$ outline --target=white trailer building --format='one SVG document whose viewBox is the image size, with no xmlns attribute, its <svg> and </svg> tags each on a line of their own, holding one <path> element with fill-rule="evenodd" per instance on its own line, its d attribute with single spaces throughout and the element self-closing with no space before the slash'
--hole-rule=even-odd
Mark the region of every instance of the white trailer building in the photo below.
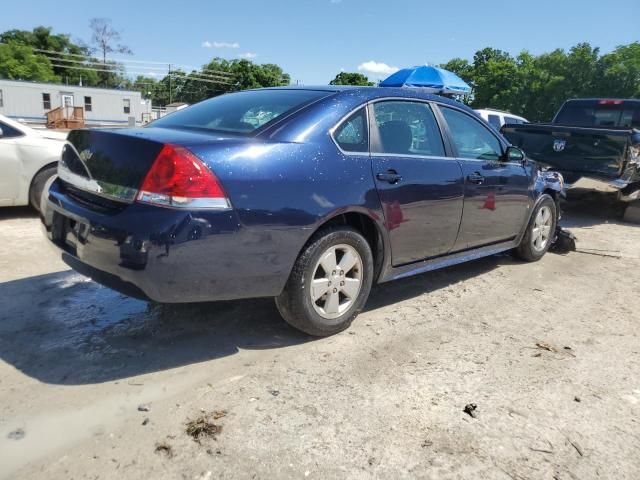
<svg viewBox="0 0 640 480">
<path fill-rule="evenodd" d="M 46 113 L 58 107 L 83 107 L 85 124 L 89 126 L 126 126 L 141 125 L 151 120 L 151 101 L 142 99 L 141 92 L 81 86 L 0 79 L 0 114 L 27 123 L 44 125 L 46 121 Z"/>
</svg>

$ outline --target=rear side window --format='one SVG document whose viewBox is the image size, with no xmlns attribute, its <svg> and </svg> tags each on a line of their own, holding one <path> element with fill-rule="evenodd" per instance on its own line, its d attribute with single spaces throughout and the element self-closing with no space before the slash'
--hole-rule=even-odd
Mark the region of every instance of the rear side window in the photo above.
<svg viewBox="0 0 640 480">
<path fill-rule="evenodd" d="M 0 140 L 3 138 L 10 138 L 19 137 L 23 135 L 23 133 L 17 129 L 14 128 L 4 123 L 0 122 L 0 128 L 2 131 L 2 135 L 0 136 Z"/>
<path fill-rule="evenodd" d="M 498 139 L 481 123 L 472 117 L 457 110 L 440 106 L 441 110 L 449 127 L 450 132 L 460 158 L 486 160 L 491 161 L 498 160 L 502 155 L 502 148 Z"/>
<path fill-rule="evenodd" d="M 500 129 L 501 125 L 500 117 L 498 115 L 490 114 L 488 116 L 488 123 L 495 127 L 496 129 Z"/>
<path fill-rule="evenodd" d="M 333 137 L 342 150 L 350 152 L 368 152 L 368 132 L 365 109 L 361 108 L 342 123 L 336 130 Z"/>
<path fill-rule="evenodd" d="M 523 122 L 522 120 L 512 117 L 506 116 L 504 117 L 505 123 L 506 124 L 522 124 Z"/>
<path fill-rule="evenodd" d="M 333 93 L 326 91 L 304 90 L 284 90 L 254 90 L 221 95 L 168 115 L 154 122 L 151 126 L 158 127 L 191 128 L 196 129 L 245 134 L 249 134 L 258 129 L 265 126 L 277 118 L 288 114 Z"/>
<path fill-rule="evenodd" d="M 631 127 L 640 128 L 640 105 L 634 105 L 626 104 L 621 101 L 602 101 L 606 103 L 574 101 L 568 103 L 563 106 L 555 120 L 557 124 L 581 126 L 586 127 Z"/>
<path fill-rule="evenodd" d="M 374 104 L 375 123 L 378 129 L 380 141 L 378 145 L 372 147 L 372 152 L 406 155 L 437 156 L 441 157 L 445 156 L 444 146 L 440 132 L 430 105 L 422 102 L 402 101 L 385 101 Z"/>
</svg>

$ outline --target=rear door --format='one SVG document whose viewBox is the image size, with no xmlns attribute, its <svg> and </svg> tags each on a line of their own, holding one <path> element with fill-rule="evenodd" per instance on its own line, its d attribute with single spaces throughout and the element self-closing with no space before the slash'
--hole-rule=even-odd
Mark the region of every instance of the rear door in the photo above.
<svg viewBox="0 0 640 480">
<path fill-rule="evenodd" d="M 454 245 L 462 215 L 464 186 L 461 167 L 455 159 L 447 157 L 442 137 L 431 106 L 428 102 L 398 100 L 383 100 L 369 106 L 372 166 L 378 192 L 383 208 L 392 251 L 392 265 L 397 266 L 448 253 Z"/>
<path fill-rule="evenodd" d="M 481 122 L 461 110 L 440 105 L 440 109 L 459 162 L 462 167 L 465 183 L 464 211 L 459 234 L 453 250 L 463 250 L 515 238 L 522 231 L 530 203 L 529 178 L 525 168 L 520 162 L 504 161 L 505 144 Z"/>
</svg>

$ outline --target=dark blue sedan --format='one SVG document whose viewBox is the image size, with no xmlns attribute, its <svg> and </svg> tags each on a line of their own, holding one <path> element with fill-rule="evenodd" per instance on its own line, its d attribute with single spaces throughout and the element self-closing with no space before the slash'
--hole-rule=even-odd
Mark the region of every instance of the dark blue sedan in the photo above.
<svg viewBox="0 0 640 480">
<path fill-rule="evenodd" d="M 43 220 L 48 236 L 71 267 L 101 283 L 129 295 L 159 302 L 192 302 L 273 296 L 281 313 L 290 324 L 312 335 L 329 335 L 347 328 L 364 306 L 372 285 L 509 250 L 528 262 L 542 258 L 552 242 L 559 213 L 558 203 L 563 179 L 555 173 L 545 173 L 468 108 L 457 102 L 414 89 L 324 87 L 263 89 L 222 95 L 159 119 L 146 128 L 71 131 L 59 167 L 59 174 L 43 203 Z"/>
</svg>

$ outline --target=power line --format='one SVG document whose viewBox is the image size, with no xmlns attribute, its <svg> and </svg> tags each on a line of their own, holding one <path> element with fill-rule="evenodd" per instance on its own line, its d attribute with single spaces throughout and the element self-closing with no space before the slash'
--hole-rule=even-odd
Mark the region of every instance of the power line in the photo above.
<svg viewBox="0 0 640 480">
<path fill-rule="evenodd" d="M 179 78 L 185 80 L 189 80 L 199 82 L 212 83 L 220 85 L 233 85 L 229 82 L 224 82 L 207 78 L 201 78 L 184 75 L 166 74 L 170 79 Z M 69 69 L 89 71 L 112 73 L 117 73 L 113 70 L 109 69 L 102 69 L 94 67 L 86 67 L 72 66 L 56 64 L 52 64 L 53 67 Z M 144 74 L 144 71 L 132 71 L 129 73 L 138 74 Z"/>
<path fill-rule="evenodd" d="M 150 64 L 151 65 L 173 65 L 187 69 L 198 70 L 202 69 L 204 71 L 223 76 L 232 76 L 231 73 L 218 70 L 207 69 L 190 65 L 182 64 L 176 64 L 169 62 L 148 61 L 128 59 L 116 59 L 110 58 L 107 61 L 122 63 Z M 43 49 L 33 48 L 34 51 L 60 56 L 62 55 L 83 58 L 95 58 L 85 54 L 76 54 Z M 151 68 L 159 68 L 157 67 L 148 67 Z M 0 43 L 1 44 L 8 45 L 5 43 Z"/>
<path fill-rule="evenodd" d="M 106 68 L 113 67 L 114 71 L 120 66 L 117 64 L 105 64 L 102 62 L 85 61 L 69 59 L 55 58 L 51 58 L 50 61 L 78 64 L 86 66 L 91 66 L 94 68 L 104 67 Z M 188 73 L 180 71 L 185 75 L 196 76 L 203 78 L 215 80 L 228 80 L 231 78 L 207 73 L 202 73 L 197 71 Z M 134 70 L 130 70 L 131 66 L 127 70 L 128 73 L 141 72 L 154 75 L 157 72 L 149 72 L 146 70 L 154 70 L 159 71 L 167 75 L 168 73 L 168 68 L 154 67 L 138 67 Z M 64 65 L 55 65 L 60 68 L 71 68 L 71 65 L 68 67 Z"/>
</svg>

